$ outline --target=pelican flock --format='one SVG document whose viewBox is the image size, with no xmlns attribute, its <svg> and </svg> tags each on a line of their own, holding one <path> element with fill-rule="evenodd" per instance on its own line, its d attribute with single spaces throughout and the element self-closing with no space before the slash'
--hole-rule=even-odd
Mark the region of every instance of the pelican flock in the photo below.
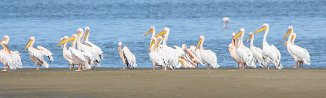
<svg viewBox="0 0 326 98">
<path fill-rule="evenodd" d="M 198 44 L 187 47 L 186 44 L 170 46 L 168 44 L 168 39 L 171 35 L 170 28 L 164 27 L 157 35 L 154 26 L 151 26 L 144 34 L 144 36 L 151 34 L 149 42 L 148 53 L 150 61 L 151 61 L 153 70 L 159 69 L 166 70 L 170 70 L 188 68 L 199 68 L 199 65 L 203 65 L 207 67 L 207 69 L 218 68 L 221 66 L 217 63 L 217 55 L 211 50 L 204 49 L 205 37 L 203 36 L 199 36 Z M 269 31 L 269 25 L 265 23 L 257 30 L 248 34 L 250 42 L 249 46 L 245 46 L 244 41 L 245 33 L 245 29 L 241 27 L 237 34 L 232 31 L 232 39 L 230 44 L 228 44 L 228 51 L 231 57 L 238 66 L 239 69 L 257 68 L 257 65 L 263 68 L 267 67 L 268 69 L 272 63 L 276 69 L 282 69 L 283 67 L 281 63 L 281 53 L 275 46 L 268 43 L 267 38 Z M 63 36 L 58 44 L 62 49 L 62 55 L 68 64 L 71 71 L 75 65 L 78 65 L 78 69 L 74 71 L 80 71 L 92 69 L 96 67 L 100 67 L 101 61 L 102 63 L 104 53 L 101 48 L 89 40 L 91 33 L 90 27 L 85 27 L 85 29 L 79 28 L 69 37 L 69 35 Z M 298 68 L 303 67 L 303 64 L 311 65 L 310 55 L 307 49 L 301 47 L 295 44 L 296 34 L 294 31 L 292 26 L 288 26 L 288 31 L 284 34 L 283 39 L 287 39 L 285 45 L 290 56 L 294 59 L 295 63 L 293 68 Z M 50 63 L 54 61 L 52 52 L 46 48 L 41 46 L 33 47 L 36 40 L 35 37 L 30 37 L 24 49 L 28 51 L 31 60 L 36 66 L 36 70 L 40 70 L 41 65 L 42 67 L 49 68 L 50 66 L 45 58 L 49 59 Z M 9 69 L 14 70 L 18 68 L 22 68 L 22 60 L 20 57 L 20 52 L 11 50 L 8 45 L 10 38 L 6 34 L 0 42 L 2 48 L 0 51 L 0 60 L 4 67 L 3 71 L 7 71 Z M 124 69 L 132 69 L 137 68 L 136 57 L 127 46 L 123 46 L 122 42 L 118 42 L 118 46 L 117 50 L 122 63 L 126 65 Z M 264 32 L 262 43 L 262 47 L 258 47 L 254 45 L 255 36 L 261 32 Z M 228 18 L 223 19 L 226 24 L 230 21 Z"/>
</svg>

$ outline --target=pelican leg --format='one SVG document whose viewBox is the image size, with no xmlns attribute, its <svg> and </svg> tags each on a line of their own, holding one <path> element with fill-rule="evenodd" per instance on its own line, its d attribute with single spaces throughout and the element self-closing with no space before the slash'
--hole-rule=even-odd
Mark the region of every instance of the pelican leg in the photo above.
<svg viewBox="0 0 326 98">
<path fill-rule="evenodd" d="M 71 71 L 74 65 L 73 64 L 68 64 L 70 65 L 70 69 Z"/>
<path fill-rule="evenodd" d="M 83 71 L 81 69 L 82 65 L 78 65 L 78 70 L 74 70 L 77 71 Z"/>
<path fill-rule="evenodd" d="M 154 63 L 152 63 L 153 70 L 156 70 L 156 64 Z"/>
<path fill-rule="evenodd" d="M 4 65 L 4 70 L 1 70 L 5 72 L 6 71 L 7 71 L 6 67 L 7 69 L 7 65 L 6 64 L 2 64 Z"/>
<path fill-rule="evenodd" d="M 36 69 L 37 70 L 39 70 L 39 65 L 35 65 L 37 66 Z"/>
</svg>

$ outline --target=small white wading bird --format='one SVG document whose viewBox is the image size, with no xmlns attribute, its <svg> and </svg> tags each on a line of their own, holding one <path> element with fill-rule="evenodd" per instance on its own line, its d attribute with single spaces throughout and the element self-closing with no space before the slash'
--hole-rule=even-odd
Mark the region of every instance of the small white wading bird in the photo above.
<svg viewBox="0 0 326 98">
<path fill-rule="evenodd" d="M 227 17 L 225 17 L 222 19 L 223 23 L 223 29 L 227 29 L 229 27 L 227 26 L 230 21 L 231 20 Z"/>
<path fill-rule="evenodd" d="M 70 51 L 67 47 L 67 43 L 64 43 L 60 46 L 62 46 L 63 52 L 63 56 L 68 63 L 69 63 L 70 69 L 71 71 L 74 67 L 74 65 L 79 65 L 72 60 L 72 55 Z M 64 36 L 61 40 L 61 41 L 69 39 L 68 36 Z"/>
<path fill-rule="evenodd" d="M 239 32 L 236 34 L 234 38 L 237 39 L 240 37 L 239 41 L 238 39 L 237 51 L 237 55 L 242 63 L 241 62 L 242 66 L 239 68 L 244 69 L 248 67 L 249 68 L 256 68 L 255 62 L 253 61 L 255 61 L 253 55 L 251 51 L 248 47 L 244 46 L 243 42 L 244 32 L 245 34 L 245 29 L 243 28 L 241 28 Z"/>
<path fill-rule="evenodd" d="M 81 39 L 81 36 L 79 36 L 75 34 L 73 34 L 69 39 L 65 39 L 61 41 L 60 41 L 58 45 L 60 45 L 70 42 L 72 42 L 71 47 L 69 47 L 69 52 L 70 50 L 72 58 L 71 60 L 77 64 L 78 64 L 78 70 L 74 70 L 77 71 L 82 71 L 82 67 L 85 67 L 87 69 L 91 69 L 92 56 L 94 56 L 89 52 L 85 51 L 81 51 L 81 49 L 79 48 L 81 44 L 79 40 Z"/>
<path fill-rule="evenodd" d="M 39 70 L 39 67 L 43 66 L 47 68 L 49 68 L 49 65 L 44 58 L 45 56 L 49 58 L 50 62 L 53 62 L 54 61 L 52 55 L 52 53 L 47 49 L 41 46 L 37 46 L 37 48 L 34 48 L 33 46 L 35 42 L 35 37 L 30 37 L 30 39 L 26 45 L 25 48 L 26 51 L 26 48 L 29 52 L 31 60 L 35 63 L 37 67 L 36 66 L 36 70 Z"/>
<path fill-rule="evenodd" d="M 239 69 L 241 66 L 240 65 L 241 61 L 237 54 L 237 51 L 238 39 L 236 39 L 234 38 L 235 34 L 233 31 L 232 36 L 232 40 L 228 47 L 228 50 L 230 55 L 233 60 L 237 63 Z"/>
<path fill-rule="evenodd" d="M 250 40 L 250 50 L 251 50 L 256 61 L 254 61 L 259 63 L 261 67 L 267 67 L 266 61 L 263 55 L 263 50 L 261 48 L 257 47 L 254 46 L 254 35 L 251 31 L 249 34 Z"/>
<path fill-rule="evenodd" d="M 293 58 L 295 62 L 294 68 L 296 68 L 303 67 L 303 63 L 308 64 L 306 65 L 310 65 L 311 63 L 310 59 L 310 55 L 308 51 L 305 49 L 301 47 L 294 44 L 294 40 L 296 39 L 296 32 L 295 34 L 292 26 L 289 26 L 288 30 L 284 36 L 283 37 L 284 40 L 287 36 L 288 38 L 288 39 L 285 44 L 287 47 L 287 49 L 289 53 Z"/>
<path fill-rule="evenodd" d="M 14 69 L 15 70 L 17 68 L 22 68 L 22 64 L 20 54 L 18 51 L 9 51 L 11 55 L 12 61 L 13 59 L 13 64 L 11 64 L 15 66 L 11 66 L 10 69 Z M 2 41 L 4 41 L 4 46 L 5 44 L 8 48 L 9 50 L 8 44 L 10 39 L 9 36 L 6 35 L 4 36 Z"/>
<path fill-rule="evenodd" d="M 209 50 L 205 50 L 203 46 L 204 42 L 205 41 L 204 36 L 200 36 L 199 39 L 197 46 L 195 50 L 196 53 L 198 58 L 200 59 L 203 64 L 206 64 L 207 68 L 208 69 L 213 68 L 217 68 L 220 66 L 217 63 L 217 57 L 215 53 L 213 51 Z"/>
<path fill-rule="evenodd" d="M 122 47 L 122 42 L 119 42 L 118 45 L 118 49 L 119 55 L 124 65 L 125 63 L 126 67 L 123 69 L 134 69 L 136 66 L 137 68 L 136 59 L 135 55 L 131 52 L 127 46 Z"/>
<path fill-rule="evenodd" d="M 94 49 L 95 50 L 94 53 L 96 54 L 93 54 L 97 56 L 101 59 L 98 60 L 100 63 L 102 59 L 103 61 L 103 51 L 100 49 L 102 48 L 100 48 L 96 45 L 89 41 L 88 38 L 90 34 L 90 29 L 91 28 L 87 27 L 85 28 L 85 32 L 83 36 L 84 40 L 83 38 L 83 44 L 87 45 L 88 47 Z"/>
<path fill-rule="evenodd" d="M 266 58 L 268 70 L 269 68 L 269 63 L 274 63 L 275 67 L 278 69 L 282 69 L 283 67 L 280 62 L 281 60 L 281 55 L 278 49 L 273 45 L 268 44 L 267 40 L 267 36 L 269 32 L 269 25 L 265 23 L 261 28 L 254 32 L 254 34 L 255 34 L 265 31 L 263 38 L 262 47 L 263 52 L 263 56 Z"/>
</svg>

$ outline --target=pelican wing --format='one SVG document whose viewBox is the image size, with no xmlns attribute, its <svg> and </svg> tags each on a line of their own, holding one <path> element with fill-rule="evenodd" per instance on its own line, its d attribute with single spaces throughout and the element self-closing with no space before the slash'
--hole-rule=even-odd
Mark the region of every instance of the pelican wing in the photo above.
<svg viewBox="0 0 326 98">
<path fill-rule="evenodd" d="M 186 55 L 185 51 L 181 48 L 177 46 L 174 46 L 175 54 L 176 56 L 180 57 L 181 56 L 185 56 Z"/>
<path fill-rule="evenodd" d="M 122 50 L 125 58 L 127 59 L 127 63 L 133 67 L 137 67 L 136 60 L 136 59 L 135 55 L 131 52 L 127 46 L 124 46 Z"/>
<path fill-rule="evenodd" d="M 11 54 L 13 58 L 14 62 L 14 64 L 17 66 L 15 67 L 22 68 L 22 64 L 20 54 L 18 51 L 12 51 L 12 54 Z"/>
<path fill-rule="evenodd" d="M 277 59 L 280 60 L 281 59 L 281 55 L 278 49 L 273 45 L 271 45 L 271 48 L 276 55 Z"/>
<path fill-rule="evenodd" d="M 0 61 L 4 64 L 8 65 L 10 68 L 11 69 L 16 69 L 16 65 L 15 67 L 14 62 L 11 57 L 10 54 L 4 52 L 4 50 L 0 50 L 1 51 L 0 54 Z"/>
<path fill-rule="evenodd" d="M 96 45 L 92 43 L 89 41 L 88 41 L 83 42 L 87 45 L 92 47 L 95 48 L 96 52 L 99 54 L 101 59 L 103 59 L 103 55 L 102 57 L 103 51 L 100 49 L 102 48 L 100 48 Z"/>
<path fill-rule="evenodd" d="M 44 53 L 43 52 L 39 50 L 34 48 L 32 48 L 28 49 L 28 50 L 31 56 L 35 57 L 37 59 L 42 62 L 43 62 L 44 58 Z"/>
<path fill-rule="evenodd" d="M 96 60 L 97 62 L 101 62 L 101 58 L 99 53 L 98 53 L 94 47 L 92 47 L 82 44 L 81 46 L 81 50 L 84 52 L 89 52 L 85 54 L 87 55 L 86 56 L 92 59 L 92 60 Z"/>
<path fill-rule="evenodd" d="M 217 57 L 215 53 L 213 51 L 209 50 L 200 50 L 200 55 L 201 53 L 200 57 L 201 56 L 203 62 L 205 62 L 205 63 L 210 65 L 214 68 L 218 68 L 219 66 L 217 63 Z"/>
<path fill-rule="evenodd" d="M 83 53 L 80 51 L 71 47 L 69 47 L 69 49 L 72 55 L 75 55 L 73 56 L 78 57 L 76 58 L 82 61 L 86 61 L 86 59 Z M 72 57 L 72 59 L 73 59 L 73 58 Z"/>
<path fill-rule="evenodd" d="M 293 54 L 294 55 L 302 60 L 305 60 L 308 65 L 310 65 L 310 56 L 309 52 L 305 49 L 296 45 L 291 45 L 289 48 L 289 49 Z"/>
<path fill-rule="evenodd" d="M 38 48 L 42 54 L 48 57 L 51 62 L 54 61 L 53 56 L 52 58 L 52 53 L 47 49 L 41 46 L 37 46 L 37 50 Z"/>
</svg>

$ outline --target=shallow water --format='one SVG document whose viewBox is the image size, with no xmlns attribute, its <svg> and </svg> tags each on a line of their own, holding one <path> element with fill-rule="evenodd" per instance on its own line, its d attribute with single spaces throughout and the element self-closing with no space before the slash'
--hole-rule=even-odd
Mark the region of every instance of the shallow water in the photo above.
<svg viewBox="0 0 326 98">
<path fill-rule="evenodd" d="M 23 67 L 34 67 L 33 63 L 31 62 L 27 51 L 23 49 L 30 36 L 35 36 L 37 40 L 35 44 L 45 46 L 54 53 L 55 62 L 50 65 L 52 67 L 68 67 L 67 63 L 62 56 L 62 51 L 60 47 L 56 46 L 62 36 L 69 36 L 75 32 L 77 28 L 81 27 L 90 26 L 91 30 L 90 41 L 100 46 L 104 52 L 104 60 L 101 65 L 103 67 L 123 67 L 118 55 L 117 48 L 118 41 L 121 41 L 133 51 L 137 58 L 137 62 L 140 67 L 151 67 L 147 49 L 150 37 L 144 37 L 143 33 L 148 30 L 151 25 L 155 26 L 158 32 L 164 27 L 169 27 L 171 32 L 168 43 L 169 46 L 178 45 L 185 43 L 189 46 L 196 44 L 200 35 L 204 35 L 206 39 L 204 47 L 213 51 L 218 54 L 218 63 L 223 67 L 236 67 L 235 63 L 230 57 L 227 50 L 227 46 L 231 41 L 231 33 L 238 31 L 240 27 L 244 27 L 248 33 L 257 29 L 264 23 L 269 23 L 270 27 L 270 32 L 268 36 L 268 42 L 277 46 L 282 55 L 282 64 L 286 67 L 291 67 L 294 63 L 286 49 L 280 41 L 288 26 L 292 24 L 297 35 L 296 43 L 309 51 L 311 56 L 312 65 L 306 67 L 319 68 L 325 68 L 325 46 L 324 46 L 326 35 L 325 31 L 326 15 L 326 1 L 322 0 L 275 0 L 271 1 L 267 0 L 189 0 L 89 0 L 43 0 L 39 1 L 29 0 L 19 0 L 15 1 L 9 0 L 0 1 L 0 36 L 7 35 L 11 36 L 10 45 L 10 49 L 22 52 Z M 231 21 L 228 29 L 222 29 L 222 24 L 221 19 L 225 16 L 230 17 Z M 255 45 L 260 47 L 263 33 L 256 36 Z M 248 34 L 244 37 L 248 38 Z"/>
</svg>

